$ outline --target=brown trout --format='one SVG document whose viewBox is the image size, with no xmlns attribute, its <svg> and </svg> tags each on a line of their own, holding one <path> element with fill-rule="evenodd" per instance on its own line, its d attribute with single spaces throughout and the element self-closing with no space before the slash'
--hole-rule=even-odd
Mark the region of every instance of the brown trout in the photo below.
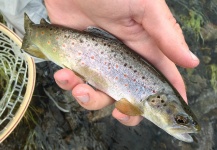
<svg viewBox="0 0 217 150">
<path fill-rule="evenodd" d="M 80 76 L 91 85 L 107 94 L 117 101 L 115 105 L 118 110 L 123 113 L 131 116 L 140 115 L 148 119 L 171 135 L 180 140 L 187 142 L 191 142 L 194 140 L 188 133 L 197 133 L 200 129 L 200 127 L 195 116 L 179 94 L 166 79 L 163 75 L 145 60 L 128 47 L 118 40 L 113 38 L 110 36 L 103 36 L 98 32 L 79 31 L 74 29 L 63 27 L 56 25 L 48 24 L 43 18 L 39 24 L 34 24 L 25 14 L 24 25 L 26 33 L 23 40 L 22 49 L 29 54 L 33 56 L 52 61 L 63 68 L 69 68 Z"/>
</svg>

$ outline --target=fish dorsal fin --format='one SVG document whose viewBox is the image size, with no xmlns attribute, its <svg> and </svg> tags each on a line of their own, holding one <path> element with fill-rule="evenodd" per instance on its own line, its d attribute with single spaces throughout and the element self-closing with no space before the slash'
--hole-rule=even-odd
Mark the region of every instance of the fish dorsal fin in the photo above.
<svg viewBox="0 0 217 150">
<path fill-rule="evenodd" d="M 111 39 L 119 41 L 121 40 L 118 40 L 115 36 L 104 30 L 103 29 L 92 26 L 88 26 L 90 27 L 87 27 L 85 31 L 95 35 L 101 36 Z"/>
<path fill-rule="evenodd" d="M 49 24 L 43 17 L 40 21 L 40 24 L 46 24 L 44 25 Z"/>
<path fill-rule="evenodd" d="M 27 48 L 23 49 L 26 53 L 33 57 L 40 58 L 45 60 L 49 60 L 48 59 L 40 50 L 37 46 L 33 45 L 29 45 Z"/>
<path fill-rule="evenodd" d="M 122 99 L 116 102 L 115 105 L 115 106 L 120 112 L 130 116 L 135 116 L 142 115 L 143 113 L 143 112 L 140 108 L 135 105 L 134 105 L 127 100 L 128 99 L 123 98 Z"/>
</svg>

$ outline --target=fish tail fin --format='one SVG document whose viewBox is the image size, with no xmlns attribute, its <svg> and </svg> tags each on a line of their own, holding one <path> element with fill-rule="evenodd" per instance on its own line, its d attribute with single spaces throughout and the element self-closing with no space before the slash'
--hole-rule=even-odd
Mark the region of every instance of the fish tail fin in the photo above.
<svg viewBox="0 0 217 150">
<path fill-rule="evenodd" d="M 30 53 L 31 50 L 30 47 L 32 44 L 32 43 L 29 36 L 31 32 L 31 28 L 33 24 L 33 23 L 30 19 L 28 15 L 25 13 L 24 14 L 24 22 L 25 36 L 24 36 L 21 49 L 28 53 Z"/>
<path fill-rule="evenodd" d="M 47 60 L 47 58 L 40 50 L 36 45 L 35 46 L 33 42 L 32 44 L 31 34 L 30 34 L 32 31 L 32 27 L 34 24 L 30 19 L 26 13 L 24 13 L 24 26 L 25 32 L 26 32 L 24 37 L 23 40 L 21 49 L 25 52 L 31 56 L 39 58 L 46 60 Z"/>
<path fill-rule="evenodd" d="M 24 14 L 24 28 L 27 34 L 30 30 L 31 28 L 31 27 L 34 23 L 30 20 L 29 16 L 25 13 Z"/>
</svg>

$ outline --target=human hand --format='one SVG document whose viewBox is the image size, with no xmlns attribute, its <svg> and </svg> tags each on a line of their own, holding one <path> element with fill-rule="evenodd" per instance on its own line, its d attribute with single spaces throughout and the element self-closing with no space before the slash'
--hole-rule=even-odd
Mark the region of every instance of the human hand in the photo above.
<svg viewBox="0 0 217 150">
<path fill-rule="evenodd" d="M 109 0 L 111 1 L 103 0 L 70 0 L 66 1 L 54 0 L 45 0 L 45 4 L 47 8 L 50 19 L 52 23 L 70 27 L 76 29 L 83 30 L 90 26 L 95 26 L 104 29 L 117 37 L 127 45 L 149 61 L 158 69 L 162 72 L 165 76 L 173 85 L 187 102 L 185 87 L 182 78 L 175 65 L 176 64 L 183 67 L 191 68 L 196 66 L 199 64 L 199 60 L 190 51 L 184 39 L 181 28 L 176 22 L 164 0 L 157 0 L 153 1 L 147 0 Z M 78 101 L 80 105 L 87 109 L 93 110 L 100 109 L 114 102 L 114 100 L 102 92 L 98 91 L 83 83 L 84 82 L 71 71 L 66 69 L 59 70 L 61 71 L 56 72 L 54 76 L 57 83 L 60 87 L 66 90 L 72 90 L 73 88 L 72 94 Z M 128 116 L 121 113 L 115 109 L 112 114 L 117 119 L 123 124 L 131 126 L 138 124 L 143 119 L 139 116 Z"/>
</svg>

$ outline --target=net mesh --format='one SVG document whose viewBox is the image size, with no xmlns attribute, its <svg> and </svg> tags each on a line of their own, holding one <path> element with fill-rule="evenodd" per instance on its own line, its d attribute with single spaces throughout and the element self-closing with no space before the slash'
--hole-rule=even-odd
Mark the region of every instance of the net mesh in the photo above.
<svg viewBox="0 0 217 150">
<path fill-rule="evenodd" d="M 6 134 L 7 137 L 8 135 L 14 127 L 15 126 L 10 124 L 16 124 L 18 123 L 16 122 L 21 120 L 19 119 L 14 119 L 17 118 L 21 118 L 23 114 L 24 113 L 20 113 L 16 116 L 18 111 L 24 111 L 20 110 L 22 105 L 23 105 L 23 101 L 26 94 L 27 86 L 29 80 L 28 71 L 28 62 L 25 57 L 24 53 L 20 50 L 20 45 L 17 44 L 11 37 L 7 35 L 4 31 L 0 30 L 0 91 L 0 141 L 5 138 L 5 135 L 2 138 L 1 135 L 5 134 Z M 30 104 L 28 102 L 24 104 L 26 105 Z M 22 107 L 23 110 L 27 107 Z M 13 120 L 17 120 L 13 123 Z M 30 96 L 32 96 L 31 93 Z"/>
</svg>

